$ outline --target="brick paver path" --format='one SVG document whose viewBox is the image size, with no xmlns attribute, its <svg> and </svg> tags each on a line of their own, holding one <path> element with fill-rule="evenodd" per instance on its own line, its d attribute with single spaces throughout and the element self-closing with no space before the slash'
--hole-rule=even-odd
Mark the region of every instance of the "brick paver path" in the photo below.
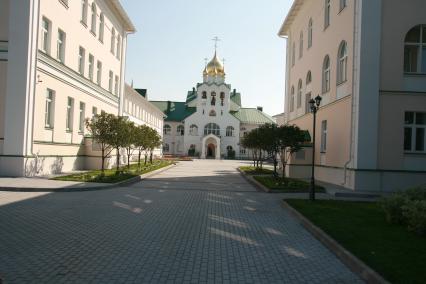
<svg viewBox="0 0 426 284">
<path fill-rule="evenodd" d="M 353 273 L 296 222 L 281 208 L 279 195 L 256 192 L 235 170 L 238 162 L 222 161 L 181 162 L 177 167 L 152 178 L 127 188 L 87 192 L 38 194 L 30 193 L 0 193 L 0 275 L 6 283 L 184 283 L 355 283 L 360 281 Z"/>
</svg>

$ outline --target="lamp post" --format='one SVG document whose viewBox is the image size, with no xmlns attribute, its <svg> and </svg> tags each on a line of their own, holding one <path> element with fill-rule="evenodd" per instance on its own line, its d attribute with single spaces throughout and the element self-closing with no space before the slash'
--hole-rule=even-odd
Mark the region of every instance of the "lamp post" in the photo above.
<svg viewBox="0 0 426 284">
<path fill-rule="evenodd" d="M 312 157 L 311 174 L 311 178 L 309 194 L 309 199 L 312 201 L 316 200 L 315 199 L 315 153 L 316 133 L 316 114 L 320 106 L 322 98 L 318 95 L 313 99 L 309 100 L 310 109 L 313 114 L 313 134 Z"/>
</svg>

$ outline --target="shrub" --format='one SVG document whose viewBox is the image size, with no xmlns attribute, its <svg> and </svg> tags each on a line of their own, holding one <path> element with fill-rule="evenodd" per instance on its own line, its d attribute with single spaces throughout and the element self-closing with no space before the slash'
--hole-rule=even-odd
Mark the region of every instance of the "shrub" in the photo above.
<svg viewBox="0 0 426 284">
<path fill-rule="evenodd" d="M 380 201 L 380 204 L 385 213 L 386 219 L 389 223 L 396 224 L 404 224 L 404 217 L 402 212 L 402 208 L 406 203 L 406 198 L 403 194 L 399 193 L 398 193 L 386 198 L 385 198 Z"/>
<path fill-rule="evenodd" d="M 426 236 L 426 200 L 416 200 L 412 201 L 408 201 L 402 208 L 402 213 L 406 220 L 409 230 L 414 232 L 419 235 Z"/>
<path fill-rule="evenodd" d="M 230 159 L 234 159 L 236 155 L 236 152 L 233 150 L 228 150 L 227 153 L 227 158 Z"/>
</svg>

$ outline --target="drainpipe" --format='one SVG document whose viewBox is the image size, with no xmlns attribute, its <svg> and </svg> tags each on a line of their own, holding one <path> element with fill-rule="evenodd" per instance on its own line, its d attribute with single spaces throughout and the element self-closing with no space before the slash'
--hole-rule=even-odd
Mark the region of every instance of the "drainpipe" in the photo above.
<svg viewBox="0 0 426 284">
<path fill-rule="evenodd" d="M 344 166 L 344 177 L 342 185 L 345 186 L 347 181 L 347 172 L 349 164 L 353 161 L 353 154 L 352 156 L 353 149 L 354 127 L 355 105 L 354 106 L 355 86 L 355 73 L 356 65 L 355 56 L 358 59 L 356 48 L 357 44 L 357 36 L 356 32 L 358 28 L 357 25 L 357 6 L 359 0 L 354 0 L 354 17 L 353 40 L 353 48 L 352 79 L 352 87 L 351 106 L 350 137 L 349 159 Z M 359 29 L 358 34 L 361 32 Z"/>
</svg>

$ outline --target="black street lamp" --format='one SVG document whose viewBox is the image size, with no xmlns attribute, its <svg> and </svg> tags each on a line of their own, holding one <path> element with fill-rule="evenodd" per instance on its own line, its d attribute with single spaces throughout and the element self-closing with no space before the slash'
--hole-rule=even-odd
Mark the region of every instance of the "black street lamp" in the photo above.
<svg viewBox="0 0 426 284">
<path fill-rule="evenodd" d="M 312 201 L 316 200 L 315 199 L 315 157 L 316 129 L 316 114 L 320 106 L 322 98 L 318 95 L 313 99 L 309 100 L 310 109 L 313 114 L 313 136 L 312 155 L 311 176 L 310 188 L 309 193 L 309 199 Z"/>
</svg>

